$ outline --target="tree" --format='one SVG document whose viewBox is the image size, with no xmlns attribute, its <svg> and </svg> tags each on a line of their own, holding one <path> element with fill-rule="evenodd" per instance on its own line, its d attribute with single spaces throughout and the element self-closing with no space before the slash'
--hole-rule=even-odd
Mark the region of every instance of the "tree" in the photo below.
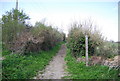
<svg viewBox="0 0 120 81">
<path fill-rule="evenodd" d="M 16 9 L 12 9 L 9 13 L 7 10 L 6 14 L 2 16 L 3 25 L 4 24 L 7 22 L 14 21 L 18 21 L 18 23 L 22 23 L 25 24 L 25 20 L 30 19 L 29 16 L 26 15 L 23 11 L 24 10 L 20 11 Z"/>
<path fill-rule="evenodd" d="M 12 9 L 9 13 L 7 10 L 6 14 L 2 15 L 2 30 L 3 34 L 2 32 L 3 42 L 7 45 L 15 39 L 16 39 L 17 35 L 19 35 L 19 33 L 25 29 L 25 20 L 30 19 L 29 16 L 26 15 L 23 11 L 24 10 L 20 11 L 16 9 Z"/>
</svg>

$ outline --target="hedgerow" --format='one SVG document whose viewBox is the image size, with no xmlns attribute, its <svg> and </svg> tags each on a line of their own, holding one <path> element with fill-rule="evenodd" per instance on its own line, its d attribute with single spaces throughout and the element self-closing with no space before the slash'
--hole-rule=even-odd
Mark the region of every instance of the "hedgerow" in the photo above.
<svg viewBox="0 0 120 81">
<path fill-rule="evenodd" d="M 45 67 L 49 62 L 52 58 L 58 51 L 61 46 L 62 43 L 57 44 L 53 49 L 52 49 L 48 51 L 42 51 L 37 54 L 33 53 L 32 53 L 28 55 L 23 55 L 15 54 L 4 56 L 5 58 L 2 62 L 2 77 L 3 81 L 5 79 L 11 80 L 9 79 L 33 79 L 33 77 L 37 75 L 37 72 L 44 69 Z"/>
<path fill-rule="evenodd" d="M 85 35 L 88 35 L 88 52 L 90 56 L 91 56 L 95 54 L 95 48 L 98 46 L 102 45 L 104 41 L 104 38 L 103 38 L 101 33 L 97 30 L 93 30 L 93 24 L 89 22 L 85 23 L 77 23 L 79 24 L 75 23 L 71 26 L 71 30 L 69 32 L 67 42 L 68 40 L 68 44 L 67 45 L 69 49 L 70 49 L 73 56 L 76 57 L 85 56 Z"/>
<path fill-rule="evenodd" d="M 47 26 L 44 24 L 40 22 L 37 22 L 35 25 L 34 29 L 33 27 L 31 31 L 34 37 L 36 38 L 40 38 L 41 37 L 42 38 L 43 37 L 42 41 L 44 41 L 38 46 L 41 46 L 41 49 L 44 50 L 48 50 L 52 48 L 59 42 L 63 41 L 63 34 L 58 31 L 57 29 L 53 28 L 51 27 L 53 26 Z"/>
<path fill-rule="evenodd" d="M 5 12 L 7 13 L 2 16 L 2 28 L 3 32 L 2 37 L 3 37 L 2 41 L 3 47 L 4 49 L 2 50 L 8 50 L 8 49 L 12 52 L 16 53 L 17 54 L 30 54 L 32 52 L 38 52 L 44 50 L 49 50 L 53 48 L 57 43 L 63 41 L 64 39 L 64 33 L 61 32 L 51 26 L 48 26 L 43 23 L 39 22 L 36 22 L 35 26 L 30 26 L 30 25 L 26 23 L 26 20 L 30 19 L 29 16 L 27 16 L 23 11 L 15 10 L 17 9 L 13 9 L 9 12 Z"/>
</svg>

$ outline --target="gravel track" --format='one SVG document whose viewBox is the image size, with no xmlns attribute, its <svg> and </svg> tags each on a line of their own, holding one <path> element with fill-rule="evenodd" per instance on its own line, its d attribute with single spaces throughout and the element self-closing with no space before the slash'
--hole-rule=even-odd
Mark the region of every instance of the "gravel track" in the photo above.
<svg viewBox="0 0 120 81">
<path fill-rule="evenodd" d="M 64 58 L 66 54 L 66 46 L 67 45 L 63 44 L 60 49 L 56 55 L 56 56 L 53 57 L 53 60 L 50 61 L 49 65 L 47 65 L 45 69 L 43 71 L 39 71 L 38 75 L 35 77 L 33 78 L 36 79 L 60 79 L 68 73 L 66 72 L 65 71 L 65 67 L 66 69 Z"/>
</svg>

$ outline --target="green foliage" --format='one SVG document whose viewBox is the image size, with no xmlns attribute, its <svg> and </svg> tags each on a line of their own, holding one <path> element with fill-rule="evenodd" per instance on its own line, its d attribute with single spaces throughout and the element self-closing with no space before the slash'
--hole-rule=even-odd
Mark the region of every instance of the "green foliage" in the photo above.
<svg viewBox="0 0 120 81">
<path fill-rule="evenodd" d="M 43 70 L 45 67 L 56 53 L 57 53 L 61 45 L 62 44 L 58 44 L 51 50 L 47 51 L 43 51 L 38 54 L 31 53 L 31 54 L 24 56 L 16 54 L 8 55 L 5 57 L 5 60 L 3 60 L 2 69 L 2 78 L 5 79 L 28 79 L 32 78 L 31 79 L 36 75 L 38 71 Z"/>
<path fill-rule="evenodd" d="M 6 14 L 2 16 L 3 25 L 4 24 L 8 22 L 15 21 L 17 21 L 19 23 L 25 23 L 25 20 L 30 19 L 29 16 L 26 15 L 23 11 L 24 10 L 20 11 L 15 9 L 12 9 L 9 13 L 7 10 Z"/>
<path fill-rule="evenodd" d="M 9 12 L 5 12 L 7 13 L 3 15 L 2 18 L 2 36 L 3 38 L 2 39 L 5 45 L 3 46 L 8 47 L 11 42 L 14 42 L 12 41 L 16 39 L 16 38 L 20 33 L 22 31 L 25 29 L 25 20 L 29 19 L 29 17 L 24 13 L 22 12 L 24 11 L 15 10 L 17 9 L 13 9 Z"/>
<path fill-rule="evenodd" d="M 75 58 L 71 56 L 69 48 L 67 51 L 67 55 L 66 55 L 65 59 L 67 63 L 66 62 L 67 68 L 66 70 L 70 73 L 69 75 L 71 76 L 66 76 L 63 78 L 76 79 L 120 79 L 117 75 L 118 75 L 118 71 L 116 70 L 107 71 L 109 70 L 109 67 L 100 65 L 90 66 L 86 67 L 84 62 L 77 62 Z"/>
<path fill-rule="evenodd" d="M 107 41 L 105 42 L 104 43 L 104 44 L 100 46 L 96 47 L 95 52 L 98 56 L 100 55 L 106 58 L 111 58 L 117 55 L 118 55 L 118 43 Z"/>
<path fill-rule="evenodd" d="M 41 45 L 42 48 L 40 49 L 44 50 L 48 50 L 52 48 L 59 42 L 63 41 L 63 34 L 58 31 L 57 29 L 53 28 L 51 27 L 53 26 L 47 26 L 44 24 L 40 22 L 36 22 L 34 29 L 33 27 L 31 31 L 35 38 L 41 38 L 39 37 L 43 38 L 42 41 L 43 39 L 43 43 Z"/>
<path fill-rule="evenodd" d="M 8 55 L 12 52 L 10 50 L 2 50 L 2 56 Z"/>
<path fill-rule="evenodd" d="M 3 47 L 5 50 L 8 49 L 16 53 L 27 54 L 31 52 L 37 52 L 43 50 L 49 50 L 53 48 L 57 43 L 63 41 L 63 38 L 65 38 L 63 35 L 65 34 L 60 32 L 56 29 L 54 28 L 51 27 L 53 26 L 48 26 L 43 23 L 39 22 L 36 22 L 35 26 L 31 28 L 32 27 L 28 28 L 26 28 L 30 26 L 24 22 L 28 19 L 30 19 L 23 11 L 15 10 L 17 9 L 13 9 L 9 12 L 6 12 L 6 14 L 2 16 L 2 22 L 0 20 L 0 23 L 2 23 L 2 29 L 3 33 L 2 32 L 3 39 L 2 43 Z"/>
<path fill-rule="evenodd" d="M 88 37 L 88 49 L 89 47 L 88 52 L 90 56 L 93 55 L 94 55 L 95 51 L 94 53 L 96 46 L 99 46 L 103 44 L 103 40 L 104 40 L 102 36 L 99 32 L 98 30 L 94 30 L 93 32 L 92 27 L 92 23 L 78 24 L 74 23 L 76 24 L 73 24 L 71 30 L 69 31 L 68 40 L 67 38 L 68 44 L 67 45 L 74 57 L 78 57 L 86 55 L 85 54 L 85 36 L 87 33 Z"/>
</svg>

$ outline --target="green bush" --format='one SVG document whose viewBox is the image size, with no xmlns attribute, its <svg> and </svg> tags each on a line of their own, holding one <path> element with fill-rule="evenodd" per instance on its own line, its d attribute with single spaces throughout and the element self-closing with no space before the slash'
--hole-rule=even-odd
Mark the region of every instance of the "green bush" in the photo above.
<svg viewBox="0 0 120 81">
<path fill-rule="evenodd" d="M 111 58 L 117 55 L 118 55 L 118 43 L 107 41 L 105 42 L 104 43 L 104 44 L 100 46 L 96 47 L 95 52 L 98 56 L 99 56 L 99 55 L 104 57 L 105 58 Z"/>
<path fill-rule="evenodd" d="M 87 24 L 80 24 L 82 23 L 78 24 L 74 23 L 76 24 L 73 24 L 70 31 L 69 32 L 67 42 L 68 40 L 68 44 L 67 45 L 74 57 L 78 57 L 86 55 L 85 54 L 85 36 L 87 33 L 88 37 L 88 52 L 91 57 L 92 54 L 93 56 L 95 52 L 95 48 L 98 46 L 102 45 L 104 40 L 102 36 L 99 32 L 98 30 L 94 30 L 93 32 L 91 25 L 93 25 L 89 23 Z"/>
<path fill-rule="evenodd" d="M 53 26 L 47 26 L 44 24 L 40 22 L 36 22 L 34 29 L 33 27 L 31 31 L 34 37 L 37 38 L 43 37 L 43 43 L 41 45 L 41 49 L 44 50 L 48 50 L 52 48 L 59 42 L 63 41 L 63 34 L 58 31 L 57 29 L 53 28 L 51 27 Z"/>
<path fill-rule="evenodd" d="M 99 80 L 104 79 L 120 79 L 118 76 L 118 71 L 117 70 L 113 70 L 113 69 L 109 71 L 108 72 L 109 68 L 109 67 L 101 65 L 89 66 L 86 67 L 85 63 L 83 62 L 77 62 L 75 58 L 71 56 L 70 51 L 70 49 L 67 50 L 67 56 L 66 54 L 65 60 L 67 63 L 66 62 L 67 68 L 66 70 L 69 72 L 68 76 L 63 77 L 69 79 L 101 79 Z"/>
<path fill-rule="evenodd" d="M 2 56 L 8 55 L 12 52 L 10 50 L 2 50 Z"/>
<path fill-rule="evenodd" d="M 2 16 L 2 21 L 0 21 L 0 24 L 2 24 L 2 28 L 3 34 L 2 33 L 3 40 L 2 38 L 2 43 L 4 47 L 4 49 L 8 49 L 15 53 L 24 54 L 29 54 L 31 52 L 38 52 L 44 50 L 49 50 L 53 48 L 56 44 L 62 41 L 63 41 L 64 35 L 63 37 L 63 33 L 58 31 L 57 29 L 53 28 L 51 27 L 53 26 L 48 26 L 43 23 L 39 22 L 36 22 L 35 26 L 33 27 L 29 26 L 29 24 L 26 24 L 25 21 L 29 19 L 31 19 L 22 11 L 17 10 L 15 9 L 10 10 L 12 11 L 6 12 L 7 13 Z"/>
<path fill-rule="evenodd" d="M 22 11 L 21 11 L 14 9 L 10 10 L 12 11 L 7 11 L 6 13 L 2 15 L 2 42 L 3 42 L 5 47 L 8 48 L 10 47 L 10 43 L 14 42 L 12 41 L 15 40 L 16 40 L 17 36 L 24 30 L 26 26 L 25 25 L 25 20 L 31 19 Z"/>
</svg>

